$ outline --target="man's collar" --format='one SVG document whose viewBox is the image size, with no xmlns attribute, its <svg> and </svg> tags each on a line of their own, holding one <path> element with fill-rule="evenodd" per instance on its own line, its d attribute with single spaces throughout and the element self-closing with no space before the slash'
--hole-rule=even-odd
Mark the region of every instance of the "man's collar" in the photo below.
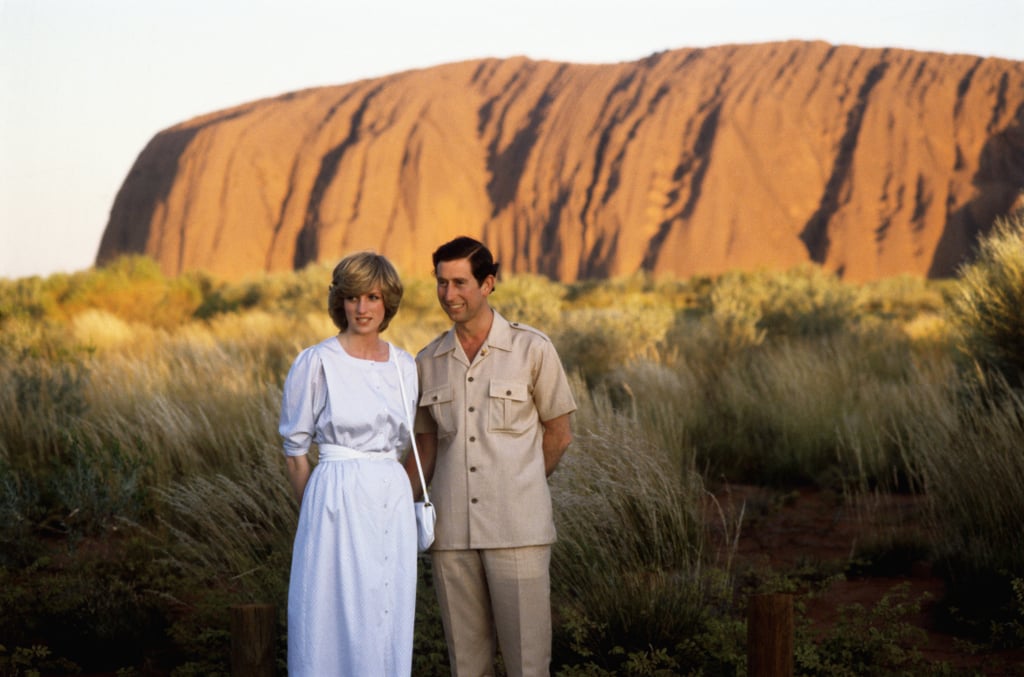
<svg viewBox="0 0 1024 677">
<path fill-rule="evenodd" d="M 491 348 L 499 349 L 507 351 L 511 351 L 512 345 L 511 336 L 512 336 L 510 323 L 499 313 L 495 310 L 492 325 L 486 344 Z"/>
<path fill-rule="evenodd" d="M 485 343 L 488 347 L 508 351 L 512 348 L 511 341 L 512 331 L 510 323 L 497 311 L 492 309 L 493 313 L 492 325 Z M 435 358 L 446 353 L 455 351 L 457 339 L 454 325 L 442 338 L 434 352 Z"/>
</svg>

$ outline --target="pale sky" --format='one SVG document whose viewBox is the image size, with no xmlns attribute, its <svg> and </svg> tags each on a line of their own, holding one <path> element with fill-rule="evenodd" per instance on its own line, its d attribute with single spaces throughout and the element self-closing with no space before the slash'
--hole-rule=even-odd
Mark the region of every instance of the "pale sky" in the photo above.
<svg viewBox="0 0 1024 677">
<path fill-rule="evenodd" d="M 84 270 L 92 266 L 116 193 L 139 153 L 156 133 L 179 122 L 240 103 L 313 86 L 341 84 L 405 70 L 470 59 L 524 55 L 535 59 L 595 63 L 634 61 L 660 50 L 794 39 L 816 40 L 867 47 L 892 47 L 1024 60 L 1024 0 L 840 0 L 510 0 L 504 3 L 487 0 L 0 0 L 0 279 Z"/>
</svg>

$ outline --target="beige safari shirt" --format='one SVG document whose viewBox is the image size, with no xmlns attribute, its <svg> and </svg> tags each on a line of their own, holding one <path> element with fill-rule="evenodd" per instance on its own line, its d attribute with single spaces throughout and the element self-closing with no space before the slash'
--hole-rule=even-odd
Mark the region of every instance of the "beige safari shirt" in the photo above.
<svg viewBox="0 0 1024 677">
<path fill-rule="evenodd" d="M 437 459 L 429 490 L 437 515 L 434 549 L 483 549 L 548 544 L 556 540 L 550 494 L 545 473 L 542 446 L 543 422 L 575 411 L 576 405 L 558 354 L 546 334 L 520 323 L 510 323 L 495 311 L 492 328 L 474 361 L 471 365 L 452 328 L 422 349 L 416 357 L 422 393 L 415 426 L 417 432 L 436 432 L 438 439 Z"/>
</svg>

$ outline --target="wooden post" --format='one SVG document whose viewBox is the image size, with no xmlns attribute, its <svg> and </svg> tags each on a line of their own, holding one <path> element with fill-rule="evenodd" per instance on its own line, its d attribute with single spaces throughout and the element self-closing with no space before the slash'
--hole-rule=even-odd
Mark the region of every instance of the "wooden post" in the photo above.
<svg viewBox="0 0 1024 677">
<path fill-rule="evenodd" d="M 748 677 L 791 677 L 794 673 L 794 621 L 792 596 L 787 594 L 764 594 L 751 597 L 748 610 L 747 641 Z"/>
<path fill-rule="evenodd" d="M 231 673 L 233 677 L 273 677 L 275 670 L 275 653 L 277 614 L 276 607 L 268 604 L 247 604 L 230 607 L 231 643 Z"/>
</svg>

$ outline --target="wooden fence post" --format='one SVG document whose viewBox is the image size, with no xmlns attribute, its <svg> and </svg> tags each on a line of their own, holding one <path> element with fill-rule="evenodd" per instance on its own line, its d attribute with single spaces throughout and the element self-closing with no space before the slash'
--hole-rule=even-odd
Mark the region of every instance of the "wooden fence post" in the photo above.
<svg viewBox="0 0 1024 677">
<path fill-rule="evenodd" d="M 748 677 L 791 677 L 794 673 L 794 621 L 792 596 L 787 594 L 764 594 L 751 597 L 748 610 L 747 641 Z"/>
<path fill-rule="evenodd" d="M 231 673 L 233 677 L 273 677 L 276 663 L 275 654 L 277 615 L 276 606 L 268 604 L 245 604 L 230 607 L 231 643 Z"/>
</svg>

